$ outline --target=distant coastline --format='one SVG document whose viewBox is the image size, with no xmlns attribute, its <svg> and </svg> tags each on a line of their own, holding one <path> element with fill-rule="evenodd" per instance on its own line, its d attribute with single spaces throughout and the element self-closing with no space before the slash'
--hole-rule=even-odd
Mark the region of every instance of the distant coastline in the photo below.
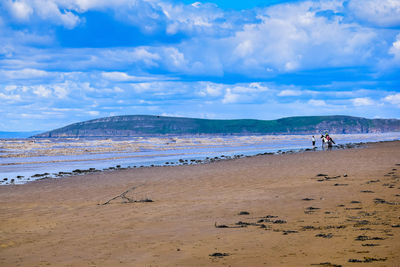
<svg viewBox="0 0 400 267">
<path fill-rule="evenodd" d="M 150 136 L 171 135 L 242 135 L 267 134 L 316 134 L 326 132 L 337 134 L 372 133 L 400 132 L 400 120 L 394 119 L 369 119 L 356 117 L 336 115 L 334 116 L 317 116 L 291 117 L 274 120 L 256 120 L 252 119 L 220 120 L 174 117 L 155 116 L 147 115 L 126 115 L 101 118 L 72 124 L 61 128 L 38 134 L 31 136 L 34 138 L 61 138 L 94 137 L 104 138 L 111 137 Z"/>
</svg>

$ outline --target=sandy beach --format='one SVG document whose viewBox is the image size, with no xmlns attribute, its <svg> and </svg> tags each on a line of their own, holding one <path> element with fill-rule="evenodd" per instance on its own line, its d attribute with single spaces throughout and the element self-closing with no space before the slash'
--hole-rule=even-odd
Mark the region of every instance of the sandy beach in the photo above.
<svg viewBox="0 0 400 267">
<path fill-rule="evenodd" d="M 265 155 L 191 166 L 176 166 L 130 169 L 38 181 L 23 185 L 0 186 L 0 266 L 9 266 L 222 266 L 400 266 L 400 141 L 371 144 L 364 148 L 279 155 Z"/>
</svg>

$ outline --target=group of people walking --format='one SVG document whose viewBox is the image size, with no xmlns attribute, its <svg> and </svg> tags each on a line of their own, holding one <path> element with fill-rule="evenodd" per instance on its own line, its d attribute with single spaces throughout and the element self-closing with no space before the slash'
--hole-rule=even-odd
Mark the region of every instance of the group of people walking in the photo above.
<svg viewBox="0 0 400 267">
<path fill-rule="evenodd" d="M 334 143 L 335 144 L 334 140 L 329 136 L 329 135 L 327 131 L 325 134 L 321 134 L 321 142 L 323 150 L 327 145 L 328 149 L 332 149 Z M 312 137 L 312 144 L 315 149 L 316 146 L 316 140 L 314 134 Z"/>
</svg>

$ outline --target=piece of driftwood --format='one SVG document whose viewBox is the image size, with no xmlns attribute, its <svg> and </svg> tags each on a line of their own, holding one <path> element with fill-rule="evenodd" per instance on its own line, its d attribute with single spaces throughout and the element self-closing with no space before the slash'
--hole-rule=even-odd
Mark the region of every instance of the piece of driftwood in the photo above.
<svg viewBox="0 0 400 267">
<path fill-rule="evenodd" d="M 114 200 L 120 198 L 123 200 L 123 203 L 128 203 L 145 202 L 154 202 L 150 199 L 146 198 L 147 199 L 138 200 L 131 198 L 125 195 L 132 191 L 139 187 L 140 186 L 135 186 L 125 191 L 119 195 L 114 197 L 103 203 L 100 205 L 105 205 L 109 204 Z"/>
</svg>

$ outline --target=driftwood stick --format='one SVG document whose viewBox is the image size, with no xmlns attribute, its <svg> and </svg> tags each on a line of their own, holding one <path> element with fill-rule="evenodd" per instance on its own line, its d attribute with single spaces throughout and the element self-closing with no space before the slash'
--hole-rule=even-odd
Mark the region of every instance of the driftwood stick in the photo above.
<svg viewBox="0 0 400 267">
<path fill-rule="evenodd" d="M 127 197 L 127 196 L 125 195 L 131 191 L 135 190 L 138 186 L 135 186 L 125 191 L 119 195 L 112 198 L 100 205 L 105 205 L 110 204 L 110 202 L 118 198 L 121 198 L 128 201 L 128 203 L 132 203 L 136 201 L 132 199 Z"/>
</svg>

